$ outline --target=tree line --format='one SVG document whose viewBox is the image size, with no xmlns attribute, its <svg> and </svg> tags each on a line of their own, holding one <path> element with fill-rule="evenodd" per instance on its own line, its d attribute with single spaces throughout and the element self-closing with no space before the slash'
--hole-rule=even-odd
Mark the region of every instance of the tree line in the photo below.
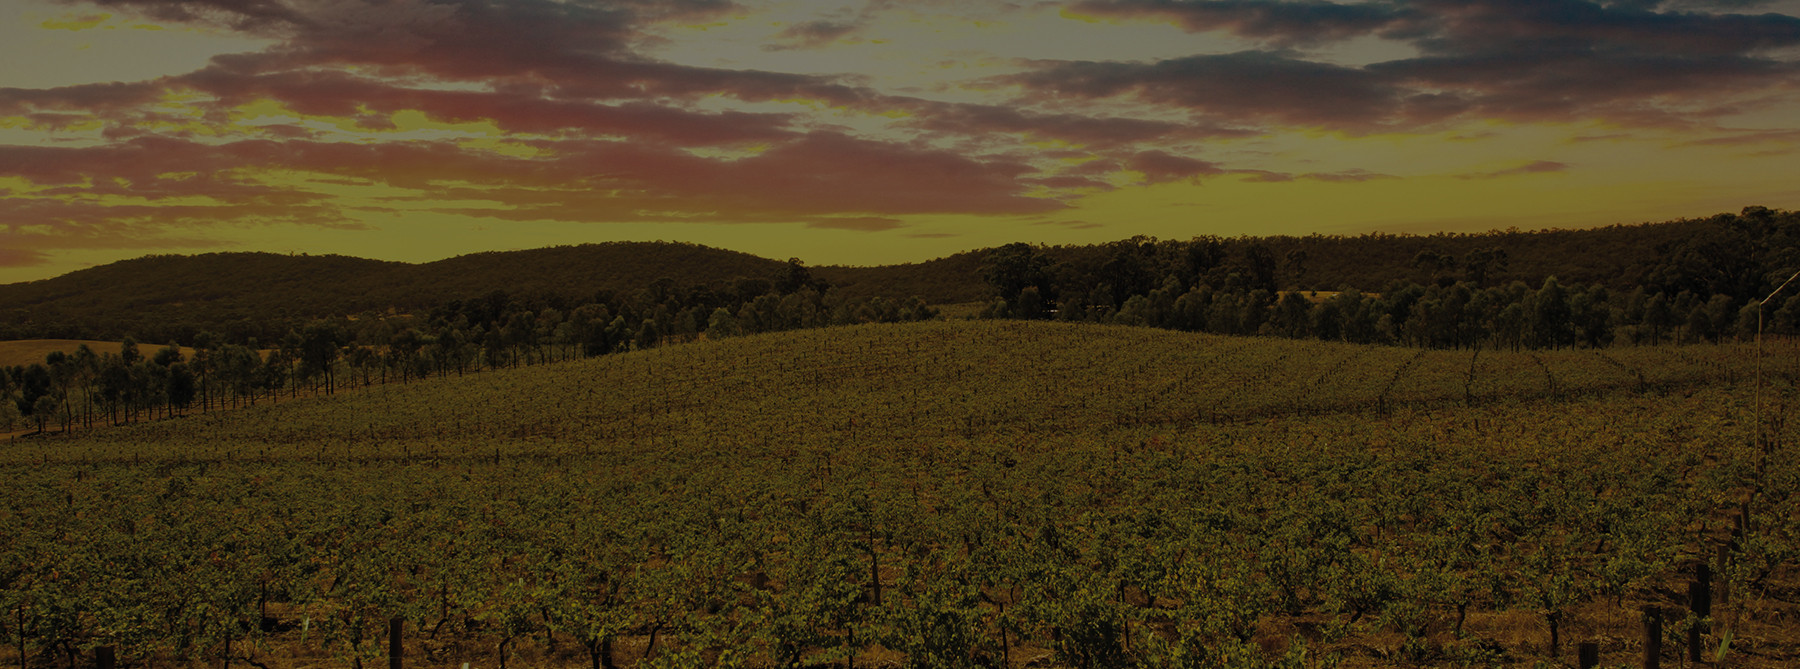
<svg viewBox="0 0 1800 669">
<path fill-rule="evenodd" d="M 418 265 L 333 256 L 232 253 L 144 257 L 82 270 L 48 280 L 0 285 L 0 339 L 48 338 L 118 340 L 129 334 L 143 341 L 190 341 L 206 330 L 236 342 L 252 337 L 271 343 L 317 319 L 358 313 L 370 318 L 425 311 L 450 301 L 475 299 L 500 286 L 516 298 L 568 309 L 588 301 L 601 289 L 631 294 L 661 276 L 680 276 L 683 282 L 728 287 L 736 277 L 770 276 L 782 268 L 782 261 L 690 244 L 616 242 L 469 255 Z M 1268 283 L 1268 289 L 1334 291 L 1350 285 L 1368 294 L 1395 283 L 1468 280 L 1481 289 L 1521 281 L 1535 288 L 1552 275 L 1568 286 L 1600 283 L 1619 296 L 1643 285 L 1671 296 L 1698 286 L 1743 277 L 1744 260 L 1761 250 L 1791 248 L 1790 213 L 1752 206 L 1737 214 L 1576 230 L 1497 230 L 1479 233 L 1323 235 L 1214 238 L 1198 255 L 1232 259 L 1247 281 Z M 1002 249 L 971 250 L 926 262 L 870 267 L 811 267 L 844 298 L 881 296 L 899 302 L 922 295 L 928 304 L 976 303 L 991 297 L 980 267 Z M 1113 259 L 1116 244 L 1043 247 L 1051 262 L 1093 275 Z M 1159 267 L 1135 294 L 1156 288 L 1173 267 Z M 1132 276 L 1114 276 L 1112 287 L 1124 291 Z M 1173 256 L 1152 264 L 1181 265 Z M 1215 290 L 1224 276 L 1211 276 Z"/>
<path fill-rule="evenodd" d="M 43 363 L 0 368 L 0 430 L 91 427 L 100 422 L 119 424 L 197 409 L 202 411 L 277 400 L 283 395 L 330 394 L 347 384 L 362 386 L 640 350 L 701 337 L 718 338 L 783 330 L 864 323 L 924 320 L 938 316 L 920 297 L 902 302 L 879 297 L 846 298 L 793 258 L 770 278 L 740 278 L 725 286 L 681 285 L 665 277 L 630 295 L 604 289 L 582 303 L 494 291 L 477 299 L 447 301 L 422 316 L 317 320 L 269 342 L 252 335 L 235 337 L 204 331 L 183 345 L 174 341 L 146 356 L 137 341 L 127 336 L 118 352 L 97 352 L 83 344 L 74 353 L 52 352 Z"/>
<path fill-rule="evenodd" d="M 1414 280 L 1394 280 L 1375 294 L 1347 284 L 1334 291 L 1302 290 L 1310 257 L 1299 247 L 1278 258 L 1269 244 L 1203 237 L 1184 242 L 1141 237 L 1106 245 L 1103 252 L 1076 256 L 1019 242 L 994 250 L 981 270 L 995 296 L 982 312 L 985 317 L 1103 322 L 1240 335 L 1260 335 L 1439 348 L 1507 347 L 1522 348 L 1602 347 L 1618 343 L 1644 344 L 1712 342 L 1755 335 L 1760 314 L 1767 332 L 1800 335 L 1800 291 L 1761 305 L 1763 299 L 1800 266 L 1800 215 L 1751 206 L 1741 213 L 1716 216 L 1687 236 L 1658 244 L 1655 257 L 1630 268 L 1641 282 L 1625 292 L 1600 283 L 1566 285 L 1551 275 L 1537 285 L 1493 280 L 1514 260 L 1503 247 L 1478 247 L 1458 255 L 1426 248 L 1413 257 Z"/>
</svg>

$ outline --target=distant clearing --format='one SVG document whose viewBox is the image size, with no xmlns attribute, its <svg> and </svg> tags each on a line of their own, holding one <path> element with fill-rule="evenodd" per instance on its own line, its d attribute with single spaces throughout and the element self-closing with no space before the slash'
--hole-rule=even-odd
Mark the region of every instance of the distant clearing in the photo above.
<svg viewBox="0 0 1800 669">
<path fill-rule="evenodd" d="M 97 356 L 111 353 L 116 355 L 120 350 L 123 342 L 109 341 L 54 339 L 34 339 L 28 340 L 0 341 L 0 367 L 21 366 L 44 362 L 46 356 L 51 352 L 60 351 L 73 354 L 80 345 L 86 344 Z M 147 357 L 166 345 L 139 342 L 139 351 Z M 191 355 L 191 349 L 182 348 L 183 356 Z"/>
</svg>

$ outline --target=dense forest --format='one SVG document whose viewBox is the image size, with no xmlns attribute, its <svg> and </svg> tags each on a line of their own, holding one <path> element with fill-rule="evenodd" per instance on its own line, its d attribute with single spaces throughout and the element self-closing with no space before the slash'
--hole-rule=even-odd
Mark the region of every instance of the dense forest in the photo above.
<svg viewBox="0 0 1800 669">
<path fill-rule="evenodd" d="M 1577 232 L 1504 233 L 1452 236 L 1161 241 L 1140 237 L 1097 247 L 1059 249 L 1013 244 L 988 252 L 982 274 L 999 296 L 982 312 L 989 317 L 1107 322 L 1239 335 L 1267 335 L 1441 348 L 1495 347 L 1520 348 L 1601 347 L 1613 344 L 1691 343 L 1754 336 L 1762 318 L 1771 332 L 1800 332 L 1800 291 L 1763 300 L 1800 266 L 1800 214 L 1752 207 L 1702 220 Z M 1353 272 L 1361 281 L 1320 284 Z"/>
</svg>

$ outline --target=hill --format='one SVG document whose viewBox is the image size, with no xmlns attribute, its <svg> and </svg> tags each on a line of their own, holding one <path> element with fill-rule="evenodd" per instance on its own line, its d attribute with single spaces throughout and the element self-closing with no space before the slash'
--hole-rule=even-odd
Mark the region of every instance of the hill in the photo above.
<svg viewBox="0 0 1800 669">
<path fill-rule="evenodd" d="M 149 256 L 82 270 L 47 280 L 0 285 L 0 310 L 23 334 L 121 336 L 169 333 L 182 339 L 203 328 L 223 332 L 239 321 L 298 321 L 355 314 L 425 310 L 455 300 L 471 300 L 499 290 L 538 303 L 584 303 L 603 291 L 631 295 L 664 278 L 677 287 L 727 288 L 736 279 L 770 280 L 786 266 L 785 262 L 693 244 L 617 242 L 465 255 L 419 265 L 345 257 L 248 253 Z M 977 301 L 988 293 L 979 276 L 980 253 L 968 253 L 924 263 L 869 268 L 833 266 L 814 268 L 815 274 L 855 297 L 881 296 L 897 300 L 919 295 L 934 303 Z"/>
<path fill-rule="evenodd" d="M 396 273 L 387 285 L 375 287 L 381 301 L 425 306 L 456 299 L 469 299 L 500 289 L 515 294 L 551 296 L 586 300 L 601 290 L 632 294 L 660 279 L 670 279 L 678 286 L 722 286 L 736 278 L 769 278 L 783 267 L 782 262 L 733 251 L 690 244 L 617 242 L 514 251 L 477 253 L 413 266 Z"/>
<path fill-rule="evenodd" d="M 286 255 L 263 253 L 219 253 L 190 256 L 150 256 L 96 267 L 41 281 L 0 285 L 0 314 L 8 314 L 13 327 L 44 335 L 77 334 L 113 337 L 163 332 L 182 339 L 201 329 L 227 331 L 237 322 L 289 322 L 370 312 L 406 312 L 501 291 L 538 299 L 589 300 L 598 291 L 634 293 L 660 278 L 678 279 L 682 285 L 718 285 L 738 277 L 767 278 L 784 264 L 740 253 L 694 245 L 657 243 L 611 243 L 474 254 L 418 265 L 335 256 Z"/>
<path fill-rule="evenodd" d="M 905 299 L 917 295 L 934 305 L 980 301 L 991 297 L 992 289 L 982 277 L 981 268 L 988 251 L 983 249 L 918 263 L 866 267 L 824 266 L 813 268 L 814 275 L 829 282 L 834 289 L 849 297 L 884 297 L 890 299 Z"/>
<path fill-rule="evenodd" d="M 128 334 L 165 330 L 169 324 L 199 322 L 219 325 L 243 319 L 353 312 L 371 307 L 363 295 L 404 264 L 337 256 L 299 256 L 263 253 L 217 253 L 192 256 L 154 255 L 81 270 L 51 279 L 0 285 L 0 313 L 16 328 L 33 328 L 50 338 L 120 338 Z"/>
<path fill-rule="evenodd" d="M 1751 430 L 1754 359 L 1742 345 L 1521 352 L 1415 350 L 1062 323 L 930 322 L 783 332 L 402 384 L 61 437 L 16 440 L 0 450 L 9 476 L 6 563 L 29 566 L 2 591 L 124 562 L 140 566 L 107 579 L 52 580 L 58 597 L 116 624 L 104 633 L 147 641 L 134 655 L 211 656 L 236 622 L 201 628 L 185 644 L 166 640 L 170 597 L 224 621 L 270 619 L 252 647 L 269 667 L 291 667 L 368 650 L 391 616 L 403 617 L 409 653 L 557 667 L 689 657 L 767 666 L 847 660 L 878 667 L 929 657 L 1063 667 L 1155 665 L 1180 657 L 1232 655 L 1265 667 L 1295 656 L 1360 666 L 1525 665 L 1566 659 L 1574 642 L 1601 639 L 1604 662 L 1623 663 L 1643 652 L 1617 640 L 1641 638 L 1641 606 L 1660 606 L 1667 626 L 1680 624 L 1691 567 L 1724 546 L 1733 598 L 1720 602 L 1708 644 L 1729 623 L 1736 666 L 1778 667 L 1800 658 L 1790 621 L 1800 607 L 1775 597 L 1800 581 L 1796 460 L 1759 448 Z M 1793 406 L 1792 360 L 1770 366 L 1769 416 Z M 1790 449 L 1797 427 L 1770 423 L 1771 448 Z M 58 628 L 45 616 L 31 643 L 49 647 Z M 301 635 L 301 619 L 337 632 Z M 1730 526 L 1751 528 L 1728 545 Z"/>
</svg>

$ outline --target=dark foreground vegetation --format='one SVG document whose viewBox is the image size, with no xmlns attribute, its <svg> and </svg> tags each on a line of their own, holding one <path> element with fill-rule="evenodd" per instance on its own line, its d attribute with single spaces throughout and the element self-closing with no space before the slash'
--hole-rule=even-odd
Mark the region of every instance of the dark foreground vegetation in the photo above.
<svg viewBox="0 0 1800 669">
<path fill-rule="evenodd" d="M 913 666 L 1183 667 L 1572 666 L 1577 643 L 1592 642 L 1606 666 L 1636 666 L 1653 641 L 1664 666 L 1679 666 L 1691 635 L 1707 662 L 1772 669 L 1800 661 L 1800 473 L 1793 455 L 1794 348 L 1774 346 L 1759 387 L 1755 349 L 1742 345 L 1533 351 L 1425 350 L 1056 323 L 941 322 L 820 329 L 733 338 L 459 377 L 451 375 L 252 408 L 13 441 L 1 447 L 0 664 L 86 666 L 105 647 L 126 666 L 379 666 L 388 656 L 387 633 L 398 620 L 405 666 L 660 667 Z M 1704 564 L 1717 591 L 1707 612 L 1689 592 Z M 1662 627 L 1645 638 L 1647 606 Z"/>
</svg>

